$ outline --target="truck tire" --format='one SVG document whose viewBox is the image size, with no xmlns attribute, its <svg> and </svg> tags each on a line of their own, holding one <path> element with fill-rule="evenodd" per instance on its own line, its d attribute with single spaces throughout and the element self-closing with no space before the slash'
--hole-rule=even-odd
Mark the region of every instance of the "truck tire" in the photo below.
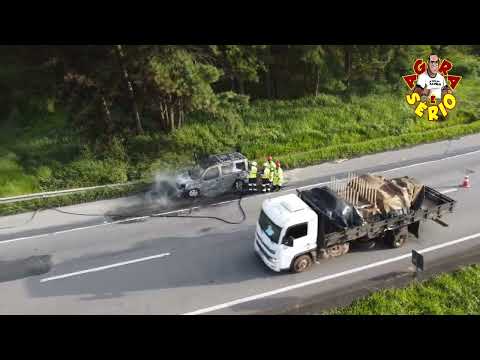
<svg viewBox="0 0 480 360">
<path fill-rule="evenodd" d="M 313 262 L 311 257 L 307 254 L 306 255 L 302 255 L 296 258 L 293 262 L 291 266 L 291 271 L 294 273 L 301 273 L 309 269 L 311 266 Z"/>
<path fill-rule="evenodd" d="M 329 258 L 337 257 L 341 256 L 349 252 L 350 247 L 349 243 L 343 243 L 345 244 L 340 244 L 332 246 L 328 248 L 327 249 L 327 254 Z"/>
<path fill-rule="evenodd" d="M 402 247 L 405 243 L 407 239 L 408 235 L 408 231 L 405 227 L 400 229 L 386 231 L 388 232 L 385 235 L 386 244 L 388 245 L 392 248 L 398 248 Z"/>
</svg>

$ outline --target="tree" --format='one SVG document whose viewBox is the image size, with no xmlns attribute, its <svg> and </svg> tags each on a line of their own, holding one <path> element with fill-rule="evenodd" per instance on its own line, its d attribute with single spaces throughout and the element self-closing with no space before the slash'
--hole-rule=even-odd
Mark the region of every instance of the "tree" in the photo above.
<svg viewBox="0 0 480 360">
<path fill-rule="evenodd" d="M 133 108 L 134 116 L 135 114 L 137 133 L 142 135 L 144 132 L 139 112 L 137 101 L 135 97 L 135 93 L 128 73 L 127 67 L 125 63 L 125 58 L 124 51 L 122 45 L 116 45 L 116 52 L 118 56 L 118 59 L 121 70 L 125 79 L 126 84 L 129 92 Z"/>
<path fill-rule="evenodd" d="M 214 48 L 215 52 L 219 59 L 218 65 L 222 68 L 225 77 L 229 79 L 231 83 L 231 87 L 230 90 L 237 91 L 241 94 L 245 94 L 245 82 L 259 82 L 259 71 L 265 71 L 265 66 L 260 58 L 260 54 L 265 50 L 266 46 L 264 45 L 222 45 Z"/>
<path fill-rule="evenodd" d="M 325 69 L 326 65 L 325 58 L 325 48 L 321 45 L 307 45 L 303 46 L 304 53 L 300 59 L 309 67 L 314 70 L 312 71 L 314 78 L 314 93 L 316 97 L 319 92 L 320 86 L 321 72 Z"/>
<path fill-rule="evenodd" d="M 105 135 L 109 138 L 116 132 L 111 113 L 111 108 L 121 103 L 125 92 L 122 88 L 122 75 L 116 60 L 115 48 L 111 46 L 73 46 L 57 47 L 54 52 L 54 57 L 58 59 L 61 69 L 60 83 L 58 87 L 60 100 L 72 115 L 76 126 L 87 131 L 90 138 L 101 137 Z"/>
<path fill-rule="evenodd" d="M 186 113 L 196 110 L 215 113 L 218 100 L 211 86 L 215 82 L 220 78 L 222 72 L 213 65 L 200 62 L 196 56 L 182 47 L 166 46 L 151 57 L 148 63 L 149 74 L 147 79 L 149 90 L 152 95 L 152 105 L 156 109 L 161 124 L 164 129 L 171 130 L 178 128 L 184 123 Z"/>
</svg>

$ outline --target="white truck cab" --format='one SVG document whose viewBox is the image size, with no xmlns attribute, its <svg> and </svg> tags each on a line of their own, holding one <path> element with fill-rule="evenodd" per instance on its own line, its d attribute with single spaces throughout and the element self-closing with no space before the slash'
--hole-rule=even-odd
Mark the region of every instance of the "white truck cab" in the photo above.
<svg viewBox="0 0 480 360">
<path fill-rule="evenodd" d="M 310 266 L 296 260 L 307 254 L 308 258 L 312 260 L 309 253 L 316 248 L 317 244 L 318 218 L 316 213 L 303 201 L 295 194 L 291 194 L 267 200 L 263 202 L 262 209 L 256 228 L 254 247 L 255 251 L 266 265 L 273 271 L 278 272 L 285 270 L 291 270 L 293 266 Z"/>
</svg>

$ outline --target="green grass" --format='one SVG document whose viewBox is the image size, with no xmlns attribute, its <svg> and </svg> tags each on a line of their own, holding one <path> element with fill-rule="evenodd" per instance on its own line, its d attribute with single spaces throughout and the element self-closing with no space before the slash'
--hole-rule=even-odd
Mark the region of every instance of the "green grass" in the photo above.
<svg viewBox="0 0 480 360">
<path fill-rule="evenodd" d="M 248 106 L 237 106 L 236 111 L 224 110 L 222 114 L 214 116 L 198 113 L 190 115 L 184 127 L 167 135 L 152 131 L 140 136 L 116 140 L 101 155 L 85 144 L 69 124 L 68 115 L 57 108 L 54 113 L 47 111 L 48 103 L 32 107 L 42 111 L 22 110 L 13 111 L 6 120 L 0 122 L 0 197 L 20 195 L 29 193 L 108 184 L 142 179 L 147 181 L 154 172 L 184 166 L 192 162 L 193 154 L 217 153 L 238 149 L 251 159 L 260 161 L 270 154 L 283 161 L 285 169 L 315 164 L 339 158 L 345 158 L 383 151 L 480 132 L 480 123 L 476 118 L 479 108 L 480 80 L 473 77 L 463 79 L 456 94 L 459 102 L 458 106 L 445 122 L 429 122 L 424 119 L 418 119 L 404 101 L 401 93 L 372 94 L 367 96 L 352 96 L 348 98 L 323 94 L 318 96 L 286 101 L 257 101 Z"/>
<path fill-rule="evenodd" d="M 226 119 L 216 119 L 206 115 L 196 114 L 183 128 L 164 138 L 165 146 L 155 159 L 158 166 L 177 162 L 188 162 L 193 152 L 202 153 L 211 153 L 227 151 L 237 148 L 250 158 L 258 160 L 269 154 L 282 158 L 295 154 L 362 143 L 373 139 L 417 133 L 440 128 L 468 124 L 477 120 L 477 90 L 480 81 L 475 79 L 463 79 L 458 92 L 459 104 L 456 110 L 449 115 L 448 121 L 439 123 L 417 118 L 406 104 L 401 94 L 370 95 L 363 97 L 356 96 L 343 100 L 337 96 L 323 94 L 319 96 L 287 101 L 258 101 L 247 107 L 241 108 L 239 116 Z M 159 142 L 158 137 L 148 138 L 148 134 L 143 141 L 153 143 Z M 332 157 L 317 157 L 316 162 L 327 160 Z M 287 162 L 287 166 L 293 166 Z"/>
<path fill-rule="evenodd" d="M 354 301 L 350 306 L 340 309 L 335 309 L 323 314 L 328 315 L 447 315 L 480 314 L 480 265 L 474 265 L 449 274 L 444 274 L 422 283 L 417 281 L 402 289 L 390 289 L 377 292 L 367 297 Z"/>
<path fill-rule="evenodd" d="M 0 126 L 0 187 L 0 197 L 12 196 L 37 192 L 60 190 L 64 189 L 127 182 L 127 163 L 115 158 L 98 158 L 92 152 L 87 145 L 82 143 L 78 135 L 72 131 L 68 124 L 66 114 L 60 111 L 55 113 L 41 112 L 37 115 L 30 113 L 15 113 Z"/>
<path fill-rule="evenodd" d="M 25 192 L 35 192 L 38 188 L 38 180 L 33 176 L 24 174 L 23 169 L 19 163 L 18 159 L 14 153 L 8 152 L 0 158 L 0 169 L 3 169 L 0 173 L 0 196 L 5 196 L 9 194 L 17 194 Z"/>
<path fill-rule="evenodd" d="M 480 132 L 480 120 L 469 124 L 450 126 L 452 127 L 443 127 L 435 129 L 402 134 L 397 136 L 388 136 L 377 139 L 369 140 L 362 142 L 322 147 L 317 150 L 313 150 L 301 153 L 294 153 L 283 156 L 282 160 L 286 168 L 292 168 L 306 166 L 316 164 L 326 160 L 331 160 L 339 158 L 346 158 L 402 148 L 402 147 L 448 139 L 458 138 L 458 137 Z"/>
<path fill-rule="evenodd" d="M 340 157 L 351 156 L 397 148 L 430 141 L 440 140 L 444 136 L 460 136 L 470 132 L 467 125 L 475 124 L 479 108 L 478 101 L 480 79 L 463 79 L 456 95 L 459 102 L 457 107 L 444 122 L 432 122 L 418 118 L 404 100 L 402 94 L 371 95 L 363 97 L 354 96 L 343 100 L 337 96 L 323 94 L 319 96 L 287 101 L 259 101 L 241 110 L 239 119 L 235 119 L 229 123 L 219 120 L 197 117 L 195 123 L 189 123 L 170 137 L 178 152 L 189 156 L 193 151 L 207 153 L 230 150 L 236 147 L 249 158 L 259 160 L 270 154 L 284 161 L 286 168 L 313 164 Z M 452 132 L 438 130 L 455 127 Z M 473 125 L 470 129 L 477 131 L 478 125 Z M 164 160 L 161 154 L 159 161 Z"/>
</svg>

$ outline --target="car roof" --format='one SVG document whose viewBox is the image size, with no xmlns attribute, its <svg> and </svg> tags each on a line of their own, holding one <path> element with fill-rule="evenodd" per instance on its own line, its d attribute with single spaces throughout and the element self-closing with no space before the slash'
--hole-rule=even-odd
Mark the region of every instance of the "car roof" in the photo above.
<svg viewBox="0 0 480 360">
<path fill-rule="evenodd" d="M 238 152 L 232 152 L 234 153 L 221 154 L 211 155 L 200 160 L 200 163 L 203 168 L 206 168 L 211 166 L 220 164 L 231 161 L 244 160 L 247 158 L 242 154 Z"/>
</svg>

